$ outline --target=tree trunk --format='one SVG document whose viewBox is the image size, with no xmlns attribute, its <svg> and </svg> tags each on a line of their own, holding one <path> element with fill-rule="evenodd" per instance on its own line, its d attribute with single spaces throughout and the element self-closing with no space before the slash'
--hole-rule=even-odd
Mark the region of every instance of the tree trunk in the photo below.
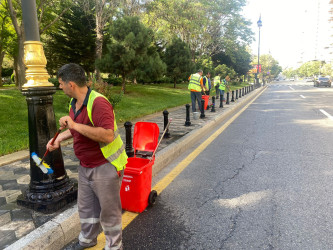
<svg viewBox="0 0 333 250">
<path fill-rule="evenodd" d="M 125 90 L 126 92 L 125 86 L 126 88 L 126 80 L 124 74 L 122 77 L 122 89 L 121 89 L 124 94 L 126 93 Z"/>
<path fill-rule="evenodd" d="M 16 87 L 18 84 L 17 85 L 18 81 L 17 74 L 18 70 L 17 61 L 17 57 L 14 57 L 14 74 L 13 72 L 14 76 L 14 79 Z M 12 80 L 12 75 L 11 77 L 11 82 Z"/>
<path fill-rule="evenodd" d="M 95 59 L 97 60 L 101 59 L 102 56 L 103 42 L 104 35 L 103 34 L 104 25 L 103 16 L 104 0 L 103 2 L 99 2 L 99 0 L 96 0 L 96 38 L 95 42 L 96 46 L 95 55 Z M 96 67 L 95 66 L 95 70 L 96 80 L 99 81 L 101 80 L 100 70 Z"/>
<path fill-rule="evenodd" d="M 3 86 L 2 77 L 2 67 L 1 67 L 5 53 L 5 51 L 2 51 L 0 54 L 0 87 Z"/>
<path fill-rule="evenodd" d="M 17 68 L 15 69 L 16 71 L 16 87 L 17 85 L 20 89 L 26 81 L 25 74 L 24 54 L 24 39 L 22 35 L 22 37 L 18 37 L 18 44 L 19 48 L 17 56 Z"/>
<path fill-rule="evenodd" d="M 97 33 L 96 42 L 96 46 L 95 59 L 97 60 L 101 59 L 102 55 L 103 39 L 103 34 L 101 33 Z M 95 69 L 96 80 L 99 81 L 101 80 L 101 76 L 100 71 L 96 66 Z"/>
<path fill-rule="evenodd" d="M 18 25 L 17 17 L 17 13 L 13 7 L 12 0 L 7 0 L 9 9 L 10 16 L 17 35 L 18 43 L 18 54 L 15 56 L 14 61 L 14 65 L 16 60 L 15 74 L 16 78 L 16 86 L 21 87 L 25 82 L 25 75 L 24 54 L 24 34 L 23 23 L 20 24 L 22 25 Z"/>
<path fill-rule="evenodd" d="M 174 88 L 176 88 L 176 78 L 174 81 Z"/>
</svg>

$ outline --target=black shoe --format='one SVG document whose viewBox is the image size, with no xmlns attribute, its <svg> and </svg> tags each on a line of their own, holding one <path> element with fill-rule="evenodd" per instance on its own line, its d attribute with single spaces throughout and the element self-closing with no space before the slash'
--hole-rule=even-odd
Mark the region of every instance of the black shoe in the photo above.
<svg viewBox="0 0 333 250">
<path fill-rule="evenodd" d="M 96 245 L 96 243 L 90 244 L 89 244 L 85 246 L 80 245 L 78 241 L 77 243 L 70 247 L 69 249 L 72 250 L 84 250 L 84 249 L 92 247 Z"/>
</svg>

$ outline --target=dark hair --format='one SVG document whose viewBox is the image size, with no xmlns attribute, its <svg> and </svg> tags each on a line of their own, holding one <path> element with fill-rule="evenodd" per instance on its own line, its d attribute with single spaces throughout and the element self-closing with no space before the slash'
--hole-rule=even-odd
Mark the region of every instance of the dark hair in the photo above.
<svg viewBox="0 0 333 250">
<path fill-rule="evenodd" d="M 84 69 L 79 65 L 74 63 L 70 63 L 65 65 L 63 65 L 58 71 L 57 76 L 58 80 L 59 78 L 66 83 L 67 83 L 70 81 L 74 82 L 76 84 L 80 87 L 86 86 L 86 78 Z"/>
</svg>

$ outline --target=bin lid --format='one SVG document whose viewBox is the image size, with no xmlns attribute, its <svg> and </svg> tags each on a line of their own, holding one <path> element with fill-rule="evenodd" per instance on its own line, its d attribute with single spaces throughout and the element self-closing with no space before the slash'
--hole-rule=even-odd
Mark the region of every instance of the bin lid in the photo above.
<svg viewBox="0 0 333 250">
<path fill-rule="evenodd" d="M 135 152 L 138 151 L 146 151 L 153 152 L 157 146 L 158 142 L 159 134 L 159 128 L 157 124 L 156 123 L 148 122 L 137 122 L 134 127 L 133 142 L 133 147 Z"/>
</svg>

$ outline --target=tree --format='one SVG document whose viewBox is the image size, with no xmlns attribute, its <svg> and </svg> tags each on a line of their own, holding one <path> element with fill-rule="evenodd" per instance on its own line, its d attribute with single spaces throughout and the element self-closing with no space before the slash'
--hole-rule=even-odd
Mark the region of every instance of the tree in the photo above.
<svg viewBox="0 0 333 250">
<path fill-rule="evenodd" d="M 294 77 L 297 75 L 297 70 L 296 70 L 292 68 L 288 68 L 284 69 L 282 73 L 285 77 L 289 78 Z"/>
<path fill-rule="evenodd" d="M 171 77 L 173 79 L 174 83 L 174 88 L 176 88 L 176 85 L 177 81 L 186 79 L 190 74 L 192 69 L 193 69 L 193 63 L 191 59 L 191 54 L 188 45 L 178 38 L 174 38 L 172 43 L 168 46 L 167 46 L 165 54 L 165 60 L 167 67 L 167 76 Z"/>
<path fill-rule="evenodd" d="M 201 36 L 203 35 L 203 29 L 207 20 L 203 14 L 204 12 L 204 6 L 197 0 L 192 1 L 184 0 L 161 0 L 157 1 L 151 1 L 147 6 L 145 21 L 154 31 L 163 33 L 164 37 L 170 43 L 175 35 L 179 37 L 183 41 L 188 44 L 191 50 L 192 59 L 194 62 L 198 42 L 202 40 Z"/>
<path fill-rule="evenodd" d="M 237 75 L 235 71 L 231 68 L 230 69 L 227 65 L 223 64 L 222 65 L 218 65 L 215 69 L 215 75 L 218 75 L 222 78 L 220 79 L 224 79 L 227 75 L 228 76 L 232 79 L 234 79 Z"/>
<path fill-rule="evenodd" d="M 203 74 L 207 74 L 208 72 L 212 73 L 214 69 L 213 64 L 211 57 L 207 56 L 201 56 L 201 57 L 197 59 L 196 63 L 196 67 L 197 69 L 201 69 L 203 70 Z"/>
<path fill-rule="evenodd" d="M 3 84 L 2 79 L 2 68 L 3 62 L 6 52 L 9 53 L 12 51 L 11 46 L 13 46 L 15 34 L 15 32 L 10 24 L 10 19 L 8 11 L 7 2 L 1 2 L 0 7 L 0 86 L 4 85 Z"/>
<path fill-rule="evenodd" d="M 118 11 L 121 4 L 124 0 L 83 0 L 82 5 L 87 14 L 91 14 L 94 13 L 95 17 L 95 27 L 96 32 L 95 47 L 95 60 L 99 61 L 102 57 L 103 51 L 103 45 L 105 28 L 108 23 L 112 23 L 113 19 Z M 101 79 L 99 68 L 95 68 L 95 71 L 97 80 Z M 94 7 L 91 6 L 92 1 L 94 2 Z"/>
<path fill-rule="evenodd" d="M 246 75 L 248 72 L 252 67 L 251 63 L 252 59 L 251 53 L 249 53 L 248 48 L 244 45 L 234 46 L 234 53 L 233 51 L 234 56 L 234 60 L 231 61 L 231 65 L 230 66 L 236 71 L 238 75 Z"/>
<path fill-rule="evenodd" d="M 161 78 L 166 71 L 167 67 L 165 63 L 161 59 L 157 49 L 156 45 L 148 48 L 147 55 L 147 61 L 144 62 L 135 72 L 134 79 L 136 79 L 144 81 L 151 82 L 160 78 Z"/>
<path fill-rule="evenodd" d="M 111 40 L 107 46 L 107 52 L 101 59 L 96 62 L 97 67 L 102 71 L 122 75 L 122 90 L 125 94 L 125 86 L 127 78 L 135 76 L 137 70 L 143 67 L 145 63 L 151 60 L 155 60 L 158 55 L 154 54 L 155 58 L 152 59 L 150 52 L 151 46 L 154 46 L 153 41 L 153 31 L 145 26 L 140 22 L 138 17 L 124 17 L 113 22 L 110 29 Z"/>
<path fill-rule="evenodd" d="M 260 74 L 259 72 L 258 78 L 260 75 L 262 79 L 269 79 L 274 78 L 279 75 L 280 72 L 282 72 L 282 67 L 280 66 L 279 65 L 278 61 L 273 58 L 270 54 L 264 54 L 260 56 L 261 72 Z M 253 65 L 257 65 L 258 59 L 256 56 L 252 62 Z"/>
<path fill-rule="evenodd" d="M 333 65 L 330 63 L 326 63 L 328 64 L 324 64 L 321 70 L 322 74 L 326 76 L 333 76 Z"/>
<path fill-rule="evenodd" d="M 16 9 L 22 10 L 19 2 L 14 2 L 11 0 L 7 0 L 10 16 L 16 33 L 17 39 L 17 43 L 18 49 L 16 50 L 16 54 L 14 57 L 14 66 L 15 74 L 16 80 L 15 78 L 16 86 L 17 86 L 21 87 L 25 81 L 25 75 L 24 54 L 24 34 L 23 23 L 20 21 L 21 17 L 21 12 L 17 13 Z"/>
<path fill-rule="evenodd" d="M 9 14 L 16 33 L 17 39 L 17 49 L 15 50 L 14 61 L 14 65 L 16 80 L 16 85 L 21 87 L 25 81 L 25 76 L 24 53 L 24 45 L 25 37 L 22 19 L 22 11 L 21 2 L 17 0 L 7 0 Z M 37 4 L 38 25 L 42 34 L 44 32 L 57 22 L 62 15 L 68 10 L 68 7 L 64 9 L 59 9 L 60 3 L 61 2 L 68 4 L 72 1 L 49 0 L 51 1 L 40 0 Z M 46 23 L 45 27 L 44 28 L 43 23 Z"/>
<path fill-rule="evenodd" d="M 303 64 L 299 67 L 297 71 L 300 76 L 304 76 L 308 77 L 313 76 L 320 75 L 321 71 L 322 62 L 320 61 L 314 60 L 316 61 L 310 61 Z"/>
<path fill-rule="evenodd" d="M 68 62 L 76 63 L 82 66 L 88 74 L 94 71 L 95 55 L 95 25 L 94 16 L 87 14 L 83 11 L 82 7 L 76 4 L 69 9 L 60 19 L 58 25 L 58 29 L 55 29 L 49 33 L 47 40 L 48 42 L 45 47 L 45 54 L 48 60 L 47 68 L 49 73 L 54 74 L 57 69 Z"/>
<path fill-rule="evenodd" d="M 189 1 L 187 0 L 159 0 L 153 1 L 147 4 L 147 11 L 144 20 L 156 33 L 165 35 L 164 39 L 171 41 L 173 36 L 175 35 L 188 44 L 190 48 L 193 62 L 199 56 L 211 56 L 220 52 L 224 52 L 229 48 L 225 46 L 231 44 L 229 40 L 242 45 L 247 44 L 253 40 L 253 34 L 249 28 L 250 23 L 241 16 L 241 12 L 246 3 L 246 0 L 239 0 L 235 1 L 229 0 L 212 0 L 214 1 L 200 0 Z"/>
</svg>

